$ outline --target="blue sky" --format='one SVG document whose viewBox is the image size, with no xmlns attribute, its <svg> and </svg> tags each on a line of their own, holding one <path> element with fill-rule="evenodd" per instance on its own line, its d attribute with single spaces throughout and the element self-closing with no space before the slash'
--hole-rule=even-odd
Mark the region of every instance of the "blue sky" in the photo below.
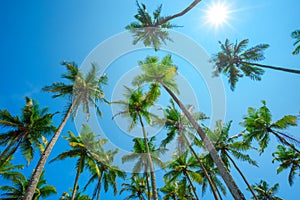
<svg viewBox="0 0 300 200">
<path fill-rule="evenodd" d="M 1 75 L 0 86 L 0 109 L 7 109 L 14 114 L 19 114 L 21 108 L 24 104 L 24 97 L 29 96 L 39 101 L 42 107 L 48 106 L 52 112 L 64 110 L 65 100 L 51 99 L 50 95 L 42 92 L 41 88 L 58 80 L 65 69 L 58 64 L 63 60 L 74 61 L 80 65 L 95 47 L 112 36 L 124 31 L 124 27 L 135 19 L 133 17 L 136 13 L 136 5 L 134 0 L 112 1 L 104 1 L 91 0 L 87 2 L 82 0 L 26 1 L 13 1 L 1 1 L 0 10 Z M 264 43 L 270 44 L 270 48 L 265 52 L 266 59 L 261 63 L 290 68 L 299 69 L 300 56 L 292 56 L 293 42 L 290 36 L 291 32 L 299 28 L 298 20 L 300 3 L 298 0 L 281 1 L 263 0 L 242 0 L 225 1 L 233 11 L 229 20 L 230 26 L 226 25 L 216 29 L 204 23 L 203 18 L 206 9 L 214 1 L 204 0 L 185 16 L 171 21 L 175 24 L 184 26 L 175 30 L 197 42 L 210 55 L 217 52 L 219 48 L 218 41 L 223 41 L 227 38 L 232 41 L 250 38 L 249 47 L 257 44 Z M 258 107 L 262 99 L 266 100 L 275 120 L 287 114 L 299 114 L 300 106 L 300 95 L 299 91 L 300 77 L 296 75 L 274 71 L 266 70 L 261 82 L 254 82 L 247 78 L 242 79 L 238 82 L 235 92 L 230 91 L 226 78 L 222 77 L 226 94 L 226 121 L 233 120 L 233 134 L 243 130 L 239 125 L 249 106 Z M 259 161 L 260 168 L 256 168 L 243 163 L 239 163 L 251 183 L 257 182 L 261 179 L 267 180 L 271 184 L 280 183 L 280 189 L 278 195 L 287 199 L 293 199 L 298 193 L 300 182 L 298 176 L 292 188 L 288 184 L 286 171 L 276 176 L 276 170 L 278 163 L 272 164 L 271 154 L 275 149 L 277 141 L 274 138 L 265 153 L 260 157 L 254 152 L 251 156 Z M 46 165 L 46 176 L 48 183 L 56 186 L 59 195 L 73 185 L 73 179 L 75 175 L 74 161 L 68 160 Z M 150 49 L 130 55 L 125 55 L 111 65 L 108 71 L 109 79 L 114 81 L 114 75 L 119 73 L 118 64 L 123 61 L 128 66 L 126 70 L 136 66 L 137 61 L 149 55 L 164 55 L 164 52 L 159 54 Z M 178 1 L 170 1 L 146 0 L 141 2 L 146 3 L 150 12 L 163 2 L 163 15 L 168 15 L 176 13 L 186 7 L 191 1 L 186 0 Z M 67 144 L 61 137 L 50 156 L 51 159 L 63 150 L 67 148 Z M 102 193 L 102 199 L 123 199 L 125 195 L 118 197 L 113 197 L 108 193 Z M 75 127 L 70 121 L 63 134 L 65 136 L 68 129 L 76 132 Z M 25 171 L 29 175 L 36 163 L 35 159 Z M 287 131 L 299 137 L 299 127 Z M 190 67 L 187 62 L 177 57 L 178 63 Z M 16 163 L 26 163 L 21 157 L 16 156 Z M 242 189 L 246 187 L 238 177 L 237 182 Z M 82 185 L 86 182 L 87 174 L 84 174 L 81 180 Z M 109 94 L 114 86 L 110 85 L 105 89 Z M 55 120 L 56 126 L 60 121 L 61 117 L 56 116 Z M 179 72 L 186 73 L 184 69 L 179 68 Z M 195 82 L 191 81 L 191 85 L 195 89 Z M 210 108 L 204 106 L 209 114 Z M 245 192 L 245 196 L 249 197 L 249 192 Z M 200 105 L 205 104 L 198 99 Z M 210 102 L 206 98 L 204 102 Z M 114 131 L 117 127 L 111 127 Z M 228 199 L 232 198 L 228 194 Z"/>
</svg>

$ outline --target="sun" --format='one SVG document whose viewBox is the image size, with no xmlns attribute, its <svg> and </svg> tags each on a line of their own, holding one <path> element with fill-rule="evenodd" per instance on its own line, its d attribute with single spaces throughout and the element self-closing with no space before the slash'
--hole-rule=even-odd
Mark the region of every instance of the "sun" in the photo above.
<svg viewBox="0 0 300 200">
<path fill-rule="evenodd" d="M 206 17 L 206 23 L 211 25 L 217 28 L 222 25 L 224 24 L 228 24 L 228 21 L 227 21 L 229 17 L 230 11 L 229 7 L 224 4 L 225 3 L 220 2 L 216 2 L 216 3 L 211 4 L 205 12 L 206 14 L 205 19 Z"/>
</svg>

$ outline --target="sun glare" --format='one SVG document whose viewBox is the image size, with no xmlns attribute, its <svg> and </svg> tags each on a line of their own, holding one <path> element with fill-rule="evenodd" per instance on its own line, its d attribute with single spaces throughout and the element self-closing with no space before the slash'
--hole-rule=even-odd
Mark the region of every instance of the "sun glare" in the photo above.
<svg viewBox="0 0 300 200">
<path fill-rule="evenodd" d="M 224 3 L 218 2 L 216 3 L 214 3 L 208 7 L 209 8 L 205 11 L 206 13 L 206 23 L 207 23 L 215 27 L 216 28 L 226 23 L 226 24 L 228 23 L 227 21 L 229 17 L 229 13 L 230 13 L 229 9 Z"/>
</svg>

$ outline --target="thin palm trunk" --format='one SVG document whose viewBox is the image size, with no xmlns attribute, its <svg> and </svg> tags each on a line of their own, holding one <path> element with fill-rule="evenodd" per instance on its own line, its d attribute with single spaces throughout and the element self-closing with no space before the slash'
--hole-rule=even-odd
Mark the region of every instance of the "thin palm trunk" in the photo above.
<svg viewBox="0 0 300 200">
<path fill-rule="evenodd" d="M 251 186 L 242 172 L 234 161 L 229 154 L 225 151 L 226 156 L 228 157 L 234 166 L 235 168 L 239 173 L 249 189 L 253 196 L 256 200 L 259 200 L 252 188 Z"/>
<path fill-rule="evenodd" d="M 189 183 L 192 188 L 192 190 L 196 199 L 197 200 L 199 200 L 199 198 L 196 191 L 195 186 L 194 186 L 192 181 L 189 176 L 185 171 L 184 174 L 187 178 Z"/>
<path fill-rule="evenodd" d="M 216 150 L 211 142 L 203 130 L 198 124 L 195 120 L 190 113 L 176 96 L 163 82 L 159 82 L 170 95 L 177 104 L 188 119 L 191 123 L 204 143 L 204 144 L 206 148 L 209 152 L 214 162 L 219 170 L 220 174 L 225 182 L 233 197 L 237 200 L 245 200 L 245 198 L 243 194 L 238 187 L 235 182 L 228 170 L 219 156 Z"/>
<path fill-rule="evenodd" d="M 50 154 L 63 129 L 71 115 L 75 102 L 73 102 L 68 109 L 66 114 L 60 125 L 56 131 L 54 135 L 51 140 L 47 146 L 45 150 L 42 154 L 38 163 L 33 173 L 30 181 L 26 190 L 23 200 L 32 200 L 34 193 L 43 170 L 46 163 L 46 161 Z"/>
<path fill-rule="evenodd" d="M 77 170 L 75 179 L 72 193 L 71 200 L 74 200 L 76 195 L 77 190 L 78 182 L 81 172 L 81 167 L 83 163 L 82 162 L 84 158 L 83 159 L 81 155 L 80 159 L 80 163 Z"/>
<path fill-rule="evenodd" d="M 175 18 L 182 16 L 188 12 L 200 2 L 202 0 L 194 0 L 189 6 L 182 11 L 178 13 L 171 16 L 167 17 L 160 21 L 156 24 L 155 24 L 156 26 L 161 25 Z"/>
<path fill-rule="evenodd" d="M 241 62 L 241 64 L 247 64 L 260 67 L 262 68 L 266 68 L 275 70 L 287 72 L 296 74 L 300 74 L 300 70 L 292 69 L 285 68 L 272 66 L 255 63 L 247 62 Z"/>
<path fill-rule="evenodd" d="M 150 172 L 152 188 L 153 198 L 154 200 L 158 200 L 158 197 L 156 185 L 156 178 L 154 170 L 154 168 L 148 144 L 146 131 L 144 125 L 144 123 L 143 123 L 141 115 L 138 113 L 139 120 L 142 127 L 143 137 L 144 135 L 144 140 L 146 148 L 146 150 L 148 158 L 150 168 Z"/>
<path fill-rule="evenodd" d="M 100 200 L 100 196 L 102 183 L 103 171 L 100 173 L 99 181 L 98 179 L 97 195 L 97 200 Z"/>
<path fill-rule="evenodd" d="M 268 131 L 275 135 L 278 140 L 282 143 L 288 146 L 294 150 L 298 153 L 300 153 L 300 151 L 293 145 L 284 138 L 285 137 L 286 137 L 291 140 L 299 143 L 299 141 L 297 140 L 294 139 L 296 138 L 293 138 L 283 133 L 278 132 L 271 129 L 268 130 Z M 280 136 L 283 135 L 284 137 Z"/>
<path fill-rule="evenodd" d="M 145 172 L 146 181 L 146 185 L 148 193 L 147 195 L 148 199 L 149 200 L 151 199 L 151 194 L 150 196 L 151 191 L 150 190 L 149 179 L 148 172 L 147 171 L 148 167 L 146 167 Z"/>
<path fill-rule="evenodd" d="M 191 150 L 192 153 L 197 160 L 205 175 L 208 180 L 210 186 L 212 190 L 215 200 L 218 200 L 218 196 L 217 195 L 216 190 L 210 177 L 206 169 L 201 160 L 196 153 L 188 140 L 186 136 L 183 132 L 180 132 L 183 137 L 188 145 L 190 150 Z"/>
<path fill-rule="evenodd" d="M 220 199 L 221 200 L 223 200 L 222 196 L 218 188 L 216 186 L 216 189 L 218 196 Z"/>
<path fill-rule="evenodd" d="M 22 140 L 23 139 L 19 140 L 16 146 L 9 152 L 7 156 L 2 159 L 4 160 L 0 160 L 0 168 L 2 166 L 9 161 L 11 157 L 16 151 L 20 145 L 22 141 Z"/>
<path fill-rule="evenodd" d="M 7 147 L 5 149 L 0 156 L 0 160 L 1 162 L 3 158 L 11 148 L 22 136 L 22 134 L 20 134 L 16 136 L 13 140 L 14 141 L 11 141 Z"/>
</svg>

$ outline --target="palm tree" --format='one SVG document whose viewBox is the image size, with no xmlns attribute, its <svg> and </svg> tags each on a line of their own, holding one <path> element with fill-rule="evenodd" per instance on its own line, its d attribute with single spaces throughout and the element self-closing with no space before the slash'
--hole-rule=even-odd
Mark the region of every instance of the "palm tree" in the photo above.
<svg viewBox="0 0 300 200">
<path fill-rule="evenodd" d="M 174 139 L 177 134 L 178 136 L 178 148 L 177 148 L 179 152 L 183 152 L 186 145 L 188 146 L 193 155 L 197 160 L 208 181 L 213 193 L 215 199 L 219 199 L 218 198 L 217 192 L 211 179 L 201 160 L 196 153 L 185 134 L 187 132 L 190 136 L 190 134 L 194 135 L 188 131 L 192 128 L 189 122 L 183 114 L 182 114 L 176 109 L 173 101 L 171 101 L 171 106 L 168 106 L 166 110 L 165 111 L 165 119 L 166 117 L 165 126 L 168 130 L 167 137 L 162 141 L 162 145 L 165 146 Z M 199 112 L 193 114 L 194 119 L 199 120 L 203 120 L 208 118 L 203 114 L 204 113 Z M 191 111 L 193 108 L 193 106 L 189 106 L 191 107 L 187 110 Z M 194 130 L 191 131 L 194 132 Z"/>
<path fill-rule="evenodd" d="M 118 149 L 109 150 L 105 152 L 101 146 L 96 149 L 96 150 L 93 154 L 93 156 L 97 163 L 98 168 L 100 172 L 100 174 L 97 170 L 93 170 L 96 168 L 92 168 L 91 173 L 90 179 L 89 180 L 84 188 L 84 191 L 92 182 L 97 181 L 97 183 L 94 189 L 92 199 L 96 199 L 99 200 L 100 198 L 100 193 L 102 184 L 103 182 L 104 187 L 104 191 L 107 192 L 110 186 L 112 187 L 114 191 L 114 195 L 116 195 L 118 191 L 116 179 L 120 178 L 124 179 L 126 175 L 124 172 L 120 171 L 120 169 L 116 166 L 112 166 L 114 159 L 114 158 L 118 151 Z"/>
<path fill-rule="evenodd" d="M 277 147 L 277 151 L 272 154 L 274 157 L 273 161 L 271 162 L 277 161 L 281 163 L 277 169 L 277 173 L 281 173 L 282 171 L 282 170 L 290 168 L 288 179 L 290 185 L 293 185 L 294 180 L 296 173 L 297 175 L 297 169 L 300 177 L 300 154 L 295 151 L 292 149 L 291 148 L 287 149 L 283 146 L 282 145 L 278 145 Z"/>
<path fill-rule="evenodd" d="M 82 194 L 81 193 L 79 190 L 79 187 L 77 187 L 76 190 L 76 192 L 74 200 L 92 200 L 88 195 Z M 60 198 L 59 200 L 71 200 L 72 196 L 72 194 L 71 196 L 68 192 L 64 192 Z M 73 193 L 73 191 L 74 190 L 70 189 L 71 193 Z"/>
<path fill-rule="evenodd" d="M 260 153 L 263 153 L 269 142 L 270 138 L 270 134 L 274 135 L 281 143 L 288 146 L 300 154 L 300 151 L 293 144 L 300 145 L 300 140 L 294 137 L 282 132 L 281 131 L 291 126 L 297 126 L 297 116 L 291 115 L 287 115 L 277 121 L 272 123 L 272 116 L 270 111 L 266 105 L 266 102 L 262 100 L 262 104 L 263 104 L 260 108 L 256 109 L 252 107 L 249 107 L 247 116 L 244 117 L 244 121 L 240 124 L 246 128 L 247 133 L 243 135 L 246 142 L 250 142 L 254 139 L 258 141 L 260 148 Z"/>
<path fill-rule="evenodd" d="M 104 94 L 102 90 L 102 85 L 106 83 L 107 79 L 106 75 L 102 76 L 97 76 L 97 70 L 95 65 L 93 63 L 91 70 L 85 75 L 80 72 L 78 67 L 75 63 L 71 62 L 63 62 L 62 65 L 66 66 L 67 72 L 61 76 L 71 82 L 68 84 L 61 82 L 54 82 L 51 86 L 47 86 L 43 89 L 46 91 L 55 93 L 52 98 L 63 97 L 68 97 L 69 102 L 72 98 L 74 100 L 70 103 L 61 123 L 55 133 L 42 155 L 35 169 L 31 180 L 27 189 L 26 194 L 24 200 L 31 200 L 35 190 L 37 183 L 48 158 L 53 148 L 63 129 L 71 115 L 75 116 L 77 111 L 81 105 L 83 109 L 83 112 L 87 114 L 87 119 L 89 119 L 90 112 L 89 107 L 90 105 L 95 106 L 98 114 L 102 116 L 100 109 L 96 104 L 100 101 L 106 101 L 104 98 Z"/>
<path fill-rule="evenodd" d="M 147 11 L 145 4 L 139 4 L 137 0 L 136 2 L 138 9 L 138 13 L 134 16 L 137 22 L 133 22 L 126 26 L 126 29 L 134 34 L 134 38 L 133 44 L 137 44 L 138 42 L 142 40 L 145 46 L 153 46 L 156 52 L 163 42 L 165 45 L 167 40 L 172 41 L 168 36 L 168 32 L 167 29 L 171 29 L 177 26 L 171 24 L 169 21 L 177 17 L 179 17 L 185 14 L 200 2 L 202 0 L 196 0 L 181 12 L 172 16 L 162 17 L 161 14 L 162 4 L 153 12 L 153 19 Z"/>
<path fill-rule="evenodd" d="M 193 200 L 195 199 L 194 196 L 190 190 L 191 190 L 191 187 L 188 186 L 186 178 L 179 181 L 170 181 L 166 179 L 164 179 L 165 184 L 160 190 L 164 195 L 163 200 Z"/>
<path fill-rule="evenodd" d="M 14 165 L 11 163 L 12 157 L 10 157 L 8 161 L 3 164 L 0 168 L 0 176 L 4 179 L 9 180 L 13 180 L 19 177 L 23 176 L 21 172 L 16 171 L 16 170 L 20 170 L 24 168 L 24 165 Z"/>
<path fill-rule="evenodd" d="M 198 162 L 194 156 L 189 156 L 188 150 L 179 155 L 175 155 L 173 160 L 168 164 L 168 168 L 171 170 L 165 174 L 163 177 L 169 181 L 173 181 L 177 180 L 186 179 L 190 186 L 196 199 L 198 200 L 199 199 L 196 191 L 196 187 L 194 186 L 193 182 L 200 183 L 202 182 L 202 176 L 198 173 L 192 170 L 199 168 Z"/>
<path fill-rule="evenodd" d="M 27 179 L 23 176 L 17 176 L 19 177 L 12 180 L 12 185 L 4 186 L 0 186 L 0 190 L 5 191 L 7 192 L 1 194 L 1 196 L 5 196 L 4 197 L 0 199 L 7 200 L 20 200 L 24 198 L 25 194 L 26 188 L 29 182 L 29 179 Z M 44 177 L 44 171 L 43 171 L 37 185 L 37 187 L 33 196 L 32 200 L 37 200 L 41 198 L 45 198 L 52 195 L 57 193 L 55 187 L 50 185 L 47 185 L 47 183 Z"/>
<path fill-rule="evenodd" d="M 152 163 L 152 158 L 150 152 L 146 130 L 144 125 L 143 118 L 149 123 L 147 124 L 152 124 L 152 117 L 155 117 L 147 110 L 152 106 L 153 106 L 156 101 L 160 95 L 159 84 L 152 84 L 148 92 L 144 94 L 142 88 L 138 88 L 135 90 L 125 87 L 127 89 L 127 93 L 124 95 L 126 99 L 125 101 L 121 101 L 113 102 L 120 104 L 124 106 L 124 110 L 117 114 L 118 115 L 130 116 L 131 120 L 132 120 L 128 130 L 130 130 L 139 122 L 142 128 L 142 130 L 146 151 L 147 156 L 150 169 L 151 183 L 152 185 L 153 199 L 158 200 L 158 195 L 156 185 L 156 180 L 153 162 Z"/>
<path fill-rule="evenodd" d="M 95 139 L 95 135 L 87 124 L 83 124 L 80 134 L 80 136 L 76 136 L 70 131 L 68 132 L 68 136 L 63 136 L 63 138 L 67 140 L 71 149 L 64 152 L 63 152 L 56 157 L 50 161 L 50 163 L 54 161 L 61 160 L 63 160 L 67 158 L 77 158 L 76 167 L 76 175 L 72 192 L 72 200 L 74 200 L 77 188 L 80 175 L 83 172 L 84 168 L 93 169 L 97 172 L 98 176 L 100 174 L 99 169 L 95 160 L 92 154 L 91 153 L 91 149 L 93 152 L 93 149 L 96 143 L 101 143 L 102 145 L 103 141 L 96 141 Z"/>
<path fill-rule="evenodd" d="M 255 199 L 258 200 L 254 192 L 242 171 L 234 160 L 233 157 L 240 160 L 245 161 L 252 165 L 257 166 L 258 166 L 256 162 L 247 154 L 242 153 L 242 151 L 245 151 L 254 148 L 249 145 L 249 143 L 242 141 L 237 141 L 235 140 L 239 137 L 243 135 L 240 134 L 229 137 L 229 132 L 231 125 L 232 121 L 224 125 L 222 121 L 217 121 L 216 124 L 214 131 L 212 131 L 207 128 L 205 129 L 207 133 L 207 134 L 214 143 L 216 150 L 219 151 L 221 157 L 225 165 L 229 168 L 230 168 L 230 162 L 231 162 L 240 175 Z"/>
<path fill-rule="evenodd" d="M 167 55 L 159 63 L 159 58 L 151 56 L 146 58 L 145 61 L 139 61 L 139 65 L 141 69 L 142 74 L 136 77 L 133 82 L 134 85 L 141 85 L 144 83 L 159 83 L 168 93 L 176 103 L 192 125 L 204 143 L 205 148 L 208 150 L 213 160 L 218 168 L 223 179 L 230 191 L 234 198 L 241 200 L 245 198 L 219 156 L 211 141 L 209 139 L 206 134 L 196 121 L 188 110 L 184 105 L 177 97 L 175 93 L 179 93 L 174 77 L 177 75 L 177 67 L 173 63 L 171 56 Z"/>
<path fill-rule="evenodd" d="M 24 156 L 29 164 L 32 159 L 34 155 L 35 149 L 40 149 L 41 153 L 44 149 L 44 141 L 46 141 L 45 136 L 50 135 L 56 129 L 52 124 L 52 118 L 54 114 L 49 114 L 47 108 L 41 109 L 36 101 L 26 97 L 26 104 L 22 110 L 21 116 L 12 116 L 10 112 L 6 110 L 0 110 L 0 125 L 4 127 L 4 128 L 8 128 L 8 132 L 0 135 L 0 145 L 7 145 L 3 151 L 0 156 L 0 166 L 6 163 L 15 152 L 21 147 L 21 151 Z"/>
<path fill-rule="evenodd" d="M 252 185 L 252 188 L 257 192 L 257 196 L 259 200 L 283 200 L 282 198 L 275 196 L 275 194 L 278 190 L 279 188 L 279 184 L 277 183 L 272 187 L 270 189 L 268 183 L 265 181 L 261 180 L 258 184 Z M 252 199 L 254 199 L 253 197 Z"/>
<path fill-rule="evenodd" d="M 253 80 L 261 80 L 261 76 L 264 74 L 264 70 L 260 68 L 267 68 L 291 73 L 300 74 L 300 70 L 283 68 L 255 63 L 264 59 L 264 50 L 270 46 L 266 44 L 260 44 L 246 50 L 245 49 L 249 43 L 249 39 L 245 39 L 240 42 L 236 42 L 235 44 L 231 43 L 227 38 L 224 44 L 219 41 L 221 48 L 220 52 L 213 56 L 212 61 L 215 65 L 215 69 L 214 73 L 217 77 L 220 73 L 224 73 L 228 77 L 228 81 L 232 90 L 234 89 L 239 78 L 240 78 L 244 75 L 249 77 Z"/>
<path fill-rule="evenodd" d="M 299 54 L 300 50 L 300 44 L 299 46 L 300 39 L 300 30 L 295 30 L 297 31 L 293 31 L 291 34 L 291 37 L 296 40 L 293 45 L 297 47 L 295 49 L 292 53 L 292 54 L 297 55 Z M 296 46 L 297 44 L 298 46 Z"/>
<path fill-rule="evenodd" d="M 144 194 L 146 194 L 146 181 L 145 177 L 139 176 L 138 174 L 134 174 L 130 179 L 131 182 L 129 183 L 124 183 L 122 184 L 122 188 L 120 192 L 121 195 L 124 191 L 129 191 L 130 193 L 130 195 L 123 200 L 137 199 L 142 200 L 146 200 Z"/>
</svg>

